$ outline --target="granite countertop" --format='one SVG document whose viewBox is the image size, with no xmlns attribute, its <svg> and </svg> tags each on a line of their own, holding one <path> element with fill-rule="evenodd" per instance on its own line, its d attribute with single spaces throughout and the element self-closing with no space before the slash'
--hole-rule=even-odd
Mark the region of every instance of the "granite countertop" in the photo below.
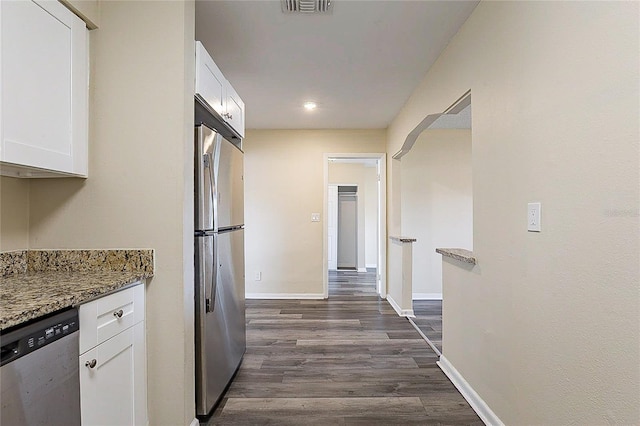
<svg viewBox="0 0 640 426">
<path fill-rule="evenodd" d="M 446 257 L 449 257 L 462 262 L 474 265 L 476 264 L 476 259 L 473 254 L 473 252 L 465 249 L 459 248 L 436 248 L 436 252 Z"/>
<path fill-rule="evenodd" d="M 0 254 L 0 269 L 4 272 L 0 281 L 0 331 L 53 312 L 84 303 L 96 298 L 124 288 L 131 284 L 153 276 L 153 250 L 42 250 L 38 251 L 6 252 Z"/>
<path fill-rule="evenodd" d="M 410 243 L 417 242 L 417 239 L 415 238 L 403 236 L 390 236 L 389 238 L 393 241 L 397 242 L 406 243 Z"/>
</svg>

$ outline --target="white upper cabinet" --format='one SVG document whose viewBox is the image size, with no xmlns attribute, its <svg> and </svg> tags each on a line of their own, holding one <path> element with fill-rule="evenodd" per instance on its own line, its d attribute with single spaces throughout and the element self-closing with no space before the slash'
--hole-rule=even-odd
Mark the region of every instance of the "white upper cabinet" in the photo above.
<svg viewBox="0 0 640 426">
<path fill-rule="evenodd" d="M 241 138 L 244 137 L 244 131 L 245 127 L 244 120 L 244 103 L 230 83 L 224 76 L 204 47 L 200 41 L 196 41 L 196 93 L 203 100 L 219 115 L 220 119 L 236 132 Z"/>
<path fill-rule="evenodd" d="M 196 42 L 196 93 L 200 95 L 207 104 L 220 115 L 224 117 L 225 111 L 225 88 L 226 80 L 221 72 L 211 57 L 200 42 Z"/>
<path fill-rule="evenodd" d="M 241 138 L 243 138 L 245 125 L 244 124 L 244 103 L 230 83 L 227 82 L 226 89 L 226 113 L 225 118 L 229 125 L 237 131 Z"/>
<path fill-rule="evenodd" d="M 23 177 L 42 177 L 72 175 L 87 176 L 88 116 L 88 38 L 85 23 L 57 1 L 0 1 L 0 151 L 1 171 L 3 175 Z"/>
</svg>

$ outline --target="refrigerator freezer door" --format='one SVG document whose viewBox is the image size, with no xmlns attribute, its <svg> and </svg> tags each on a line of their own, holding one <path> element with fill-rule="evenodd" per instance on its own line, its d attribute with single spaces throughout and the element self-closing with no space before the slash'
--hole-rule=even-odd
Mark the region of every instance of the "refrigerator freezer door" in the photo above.
<svg viewBox="0 0 640 426">
<path fill-rule="evenodd" d="M 215 167 L 214 165 L 216 148 L 221 138 L 219 134 L 203 125 L 195 127 L 195 180 L 194 184 L 195 200 L 195 229 L 202 231 L 214 229 L 214 217 L 216 198 Z"/>
<path fill-rule="evenodd" d="M 203 313 L 203 303 L 197 306 L 196 319 L 197 326 L 196 335 L 196 411 L 198 416 L 206 416 L 211 410 L 222 395 L 226 387 L 240 363 L 246 347 L 244 269 L 244 229 L 237 229 L 232 231 L 219 233 L 216 238 L 217 282 L 212 313 Z"/>
<path fill-rule="evenodd" d="M 217 218 L 216 229 L 221 229 L 244 224 L 243 170 L 243 152 L 230 142 L 220 137 L 217 145 L 215 165 L 217 165 L 216 172 Z"/>
</svg>

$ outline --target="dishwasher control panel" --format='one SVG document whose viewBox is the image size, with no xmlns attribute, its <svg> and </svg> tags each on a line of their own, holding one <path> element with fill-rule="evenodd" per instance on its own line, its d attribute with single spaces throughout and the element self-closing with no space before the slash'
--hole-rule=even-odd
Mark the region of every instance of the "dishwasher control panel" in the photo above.
<svg viewBox="0 0 640 426">
<path fill-rule="evenodd" d="M 2 343 L 1 350 L 1 358 L 0 366 L 26 355 L 40 348 L 67 336 L 79 330 L 79 322 L 77 309 L 73 308 L 36 321 L 4 332 L 0 333 Z"/>
</svg>

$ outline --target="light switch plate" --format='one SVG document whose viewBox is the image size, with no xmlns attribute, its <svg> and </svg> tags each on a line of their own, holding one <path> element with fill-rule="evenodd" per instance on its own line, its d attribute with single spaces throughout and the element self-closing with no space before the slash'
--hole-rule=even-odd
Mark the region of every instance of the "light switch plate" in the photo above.
<svg viewBox="0 0 640 426">
<path fill-rule="evenodd" d="M 533 203 L 528 203 L 528 211 L 527 216 L 528 224 L 528 228 L 527 228 L 529 232 L 541 232 L 541 202 L 535 202 Z"/>
<path fill-rule="evenodd" d="M 261 273 L 262 272 L 259 271 L 255 272 L 254 276 L 254 280 L 257 281 L 261 281 Z"/>
<path fill-rule="evenodd" d="M 320 213 L 312 213 L 311 216 L 311 221 L 314 222 L 320 222 Z"/>
</svg>

